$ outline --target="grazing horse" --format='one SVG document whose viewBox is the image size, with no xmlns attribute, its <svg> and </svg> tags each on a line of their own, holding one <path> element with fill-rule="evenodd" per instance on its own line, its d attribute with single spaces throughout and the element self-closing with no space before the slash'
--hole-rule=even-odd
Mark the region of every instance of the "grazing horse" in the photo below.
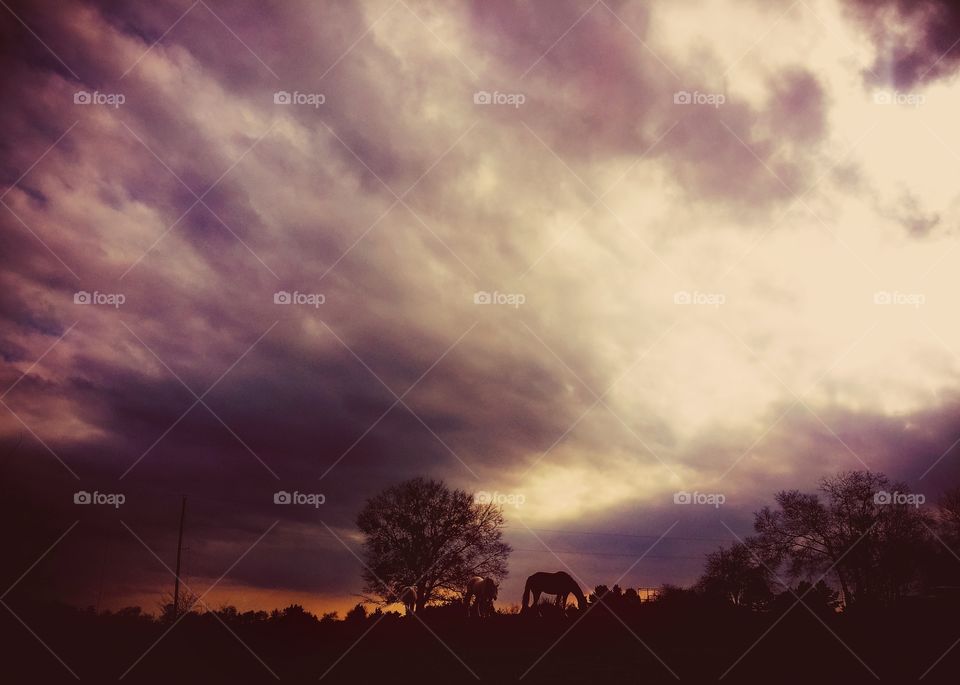
<svg viewBox="0 0 960 685">
<path fill-rule="evenodd" d="M 532 592 L 532 607 L 537 606 L 540 595 L 544 593 L 556 596 L 556 605 L 562 612 L 571 593 L 575 596 L 580 610 L 584 610 L 587 604 L 586 600 L 579 586 L 570 575 L 562 571 L 552 573 L 544 572 L 537 572 L 527 578 L 523 595 L 521 613 L 526 613 L 531 607 L 529 601 Z"/>
<path fill-rule="evenodd" d="M 498 590 L 496 582 L 490 577 L 475 576 L 468 581 L 466 593 L 464 599 L 464 605 L 467 609 L 468 616 L 474 614 L 479 617 L 486 617 L 494 614 L 493 601 L 497 598 Z M 476 599 L 472 608 L 471 599 Z"/>
<path fill-rule="evenodd" d="M 414 612 L 416 605 L 418 596 L 416 587 L 412 586 L 408 586 L 401 589 L 398 596 L 399 601 L 403 603 L 405 607 L 405 615 L 408 616 Z"/>
</svg>

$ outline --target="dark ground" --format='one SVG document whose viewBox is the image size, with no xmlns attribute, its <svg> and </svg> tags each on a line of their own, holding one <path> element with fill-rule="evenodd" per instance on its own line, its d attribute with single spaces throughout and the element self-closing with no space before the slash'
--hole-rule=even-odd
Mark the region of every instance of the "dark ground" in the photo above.
<svg viewBox="0 0 960 685">
<path fill-rule="evenodd" d="M 820 611 L 827 628 L 802 605 L 783 616 L 783 608 L 765 613 L 664 602 L 647 604 L 623 617 L 626 627 L 603 606 L 595 607 L 578 623 L 575 617 L 538 618 L 503 614 L 486 619 L 468 619 L 445 610 L 425 611 L 422 621 L 390 614 L 351 621 L 318 621 L 308 614 L 295 613 L 256 620 L 244 615 L 224 617 L 229 629 L 210 615 L 189 615 L 157 642 L 169 625 L 144 616 L 100 615 L 63 606 L 10 605 L 40 638 L 85 682 L 160 683 L 268 683 L 277 681 L 260 659 L 284 682 L 367 683 L 454 683 L 484 681 L 546 683 L 655 683 L 680 682 L 715 682 L 759 639 L 755 647 L 723 678 L 723 682 L 780 683 L 828 683 L 875 682 L 916 682 L 960 636 L 960 607 L 954 602 L 915 600 L 892 609 L 835 614 Z M 9 683 L 75 682 L 74 677 L 10 612 L 0 607 L 0 628 L 3 647 L 1 681 Z M 923 678 L 923 682 L 957 682 L 960 675 L 960 644 Z M 777 620 L 777 625 L 761 640 L 763 633 Z M 155 648 L 137 661 L 156 642 Z"/>
</svg>

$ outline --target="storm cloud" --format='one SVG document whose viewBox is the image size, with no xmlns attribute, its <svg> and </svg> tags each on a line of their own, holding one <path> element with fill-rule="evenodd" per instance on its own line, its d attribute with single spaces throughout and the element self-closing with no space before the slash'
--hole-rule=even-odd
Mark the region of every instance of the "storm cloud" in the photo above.
<svg viewBox="0 0 960 685">
<path fill-rule="evenodd" d="M 261 607 L 294 600 L 316 609 L 347 607 L 360 586 L 353 519 L 367 497 L 405 478 L 427 474 L 462 489 L 524 496 L 506 511 L 514 554 L 505 598 L 516 597 L 527 573 L 568 563 L 585 584 L 613 583 L 644 550 L 650 555 L 621 585 L 693 581 L 704 553 L 750 527 L 751 515 L 780 488 L 806 487 L 839 470 L 871 467 L 935 493 L 957 480 L 957 355 L 954 168 L 960 137 L 951 122 L 960 94 L 951 84 L 953 53 L 934 63 L 955 19 L 947 4 L 815 4 L 618 2 L 50 2 L 11 3 L 3 12 L 2 204 L 2 466 L 12 551 L 8 586 L 68 528 L 54 552 L 24 579 L 19 590 L 108 606 L 156 600 L 169 584 L 181 495 L 188 496 L 186 573 L 202 590 L 243 557 L 214 595 L 218 601 Z M 893 47 L 894 79 L 876 84 L 860 76 L 875 65 L 881 16 L 901 17 L 908 39 Z M 723 492 L 723 509 L 674 504 L 676 491 Z M 125 494 L 120 508 L 74 505 L 77 491 Z M 275 504 L 278 491 L 324 494 L 320 507 Z M 874 87 L 916 86 L 923 103 L 880 98 Z"/>
</svg>

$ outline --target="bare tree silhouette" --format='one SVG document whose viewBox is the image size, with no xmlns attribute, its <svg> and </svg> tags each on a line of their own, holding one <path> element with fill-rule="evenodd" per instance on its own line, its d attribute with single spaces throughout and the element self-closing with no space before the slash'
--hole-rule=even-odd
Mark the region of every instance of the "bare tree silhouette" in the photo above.
<svg viewBox="0 0 960 685">
<path fill-rule="evenodd" d="M 449 488 L 442 482 L 417 478 L 390 487 L 369 500 L 357 518 L 357 524 L 365 538 L 364 547 L 365 567 L 362 573 L 365 592 L 378 596 L 384 604 L 393 601 L 403 587 L 412 586 L 417 588 L 416 612 L 433 599 L 459 597 L 464 591 L 468 580 L 474 576 L 489 576 L 498 580 L 506 576 L 506 563 L 511 547 L 501 540 L 504 520 L 501 508 L 492 503 L 477 503 L 468 492 Z"/>
<path fill-rule="evenodd" d="M 772 569 L 783 566 L 791 577 L 829 570 L 842 588 L 844 603 L 871 601 L 889 602 L 900 598 L 919 577 L 919 563 L 929 535 L 929 516 L 917 506 L 906 501 L 910 491 L 904 483 L 893 483 L 883 474 L 864 471 L 851 471 L 823 479 L 820 484 L 822 496 L 793 490 L 778 492 L 775 498 L 780 509 L 765 507 L 755 515 L 756 543 L 760 554 Z"/>
</svg>

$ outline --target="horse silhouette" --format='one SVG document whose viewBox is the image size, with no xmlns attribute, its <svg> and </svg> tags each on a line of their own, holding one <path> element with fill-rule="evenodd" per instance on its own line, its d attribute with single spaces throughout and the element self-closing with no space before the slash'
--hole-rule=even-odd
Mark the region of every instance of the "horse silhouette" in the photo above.
<svg viewBox="0 0 960 685">
<path fill-rule="evenodd" d="M 583 611 L 586 607 L 586 599 L 577 583 L 570 575 L 563 571 L 553 572 L 538 572 L 528 577 L 524 589 L 521 612 L 526 613 L 532 608 L 529 602 L 532 593 L 533 607 L 537 606 L 541 594 L 556 595 L 556 606 L 562 611 L 566 605 L 570 593 L 576 597 L 579 609 Z"/>
<path fill-rule="evenodd" d="M 418 597 L 416 587 L 412 586 L 408 586 L 403 588 L 402 588 L 398 594 L 399 601 L 403 603 L 405 607 L 405 616 L 414 613 Z"/>
<path fill-rule="evenodd" d="M 466 607 L 468 616 L 472 614 L 482 618 L 494 614 L 493 601 L 497 598 L 498 590 L 496 582 L 490 577 L 475 576 L 468 581 L 467 588 L 464 598 L 464 606 Z M 472 606 L 471 599 L 476 600 Z"/>
</svg>

